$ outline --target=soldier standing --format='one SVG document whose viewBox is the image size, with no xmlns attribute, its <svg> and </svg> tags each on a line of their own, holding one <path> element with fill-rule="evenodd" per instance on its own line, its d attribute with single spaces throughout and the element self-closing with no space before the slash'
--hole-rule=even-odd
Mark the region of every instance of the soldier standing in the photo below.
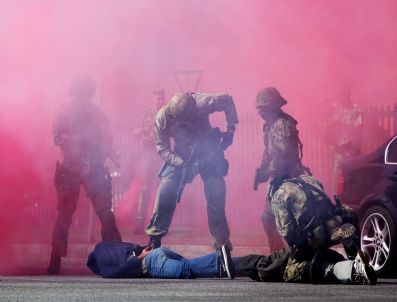
<svg viewBox="0 0 397 302">
<path fill-rule="evenodd" d="M 64 104 L 60 107 L 53 126 L 54 144 L 60 147 L 63 159 L 61 163 L 57 162 L 54 180 L 57 193 L 58 202 L 57 206 L 58 214 L 52 234 L 52 249 L 50 263 L 47 272 L 52 275 L 60 272 L 61 258 L 67 256 L 67 245 L 69 229 L 74 211 L 75 211 L 80 192 L 80 188 L 82 184 L 102 225 L 101 233 L 103 241 L 121 241 L 121 236 L 115 222 L 115 218 L 112 208 L 111 179 L 108 168 L 104 166 L 106 157 L 113 155 L 112 148 L 112 137 L 109 122 L 104 112 L 92 103 L 92 98 L 95 94 L 96 86 L 92 78 L 86 74 L 78 77 L 72 82 L 69 93 L 72 98 L 70 102 Z"/>
<path fill-rule="evenodd" d="M 360 155 L 363 136 L 363 119 L 361 110 L 351 99 L 351 92 L 349 87 L 345 86 L 339 86 L 337 93 L 337 102 L 333 105 L 331 118 L 325 129 L 325 139 L 334 150 L 333 182 L 333 192 L 337 194 L 338 178 L 340 171 L 340 162 L 344 159 Z"/>
<path fill-rule="evenodd" d="M 161 159 L 156 151 L 154 137 L 154 126 L 155 118 L 157 113 L 165 103 L 165 93 L 164 89 L 153 90 L 153 94 L 155 102 L 155 106 L 146 111 L 140 127 L 134 133 L 141 143 L 141 186 L 137 209 L 136 216 L 136 222 L 135 233 L 141 233 L 144 229 L 144 224 L 148 209 L 154 181 L 161 165 Z"/>
<path fill-rule="evenodd" d="M 293 177 L 302 174 L 305 170 L 301 163 L 302 151 L 302 144 L 299 138 L 299 133 L 296 126 L 297 121 L 281 109 L 287 102 L 275 87 L 268 87 L 259 91 L 256 98 L 256 108 L 258 113 L 265 122 L 263 127 L 264 139 L 264 151 L 262 161 L 259 167 L 256 171 L 254 190 L 256 190 L 258 185 L 267 181 L 276 182 L 281 178 L 286 176 Z M 265 209 L 262 218 L 264 229 L 267 235 L 270 249 L 272 252 L 277 251 L 285 245 L 277 232 L 269 201 L 265 205 Z"/>
<path fill-rule="evenodd" d="M 232 97 L 228 94 L 178 93 L 157 113 L 155 124 L 155 139 L 157 151 L 165 162 L 160 172 L 161 182 L 157 192 L 154 212 L 146 231 L 150 238 L 150 245 L 157 247 L 161 245 L 161 239 L 168 231 L 176 205 L 180 198 L 185 184 L 191 182 L 196 174 L 200 174 L 204 184 L 204 189 L 207 202 L 208 223 L 215 249 L 219 250 L 223 245 L 229 250 L 231 246 L 229 239 L 230 233 L 225 213 L 226 186 L 224 178 L 228 171 L 228 162 L 224 156 L 224 151 L 232 144 L 235 128 L 238 121 L 236 109 Z M 209 115 L 215 112 L 225 112 L 227 132 L 220 132 L 219 128 L 213 128 L 209 121 Z M 171 138 L 174 142 L 171 148 Z M 230 250 L 225 253 L 230 255 Z"/>
</svg>

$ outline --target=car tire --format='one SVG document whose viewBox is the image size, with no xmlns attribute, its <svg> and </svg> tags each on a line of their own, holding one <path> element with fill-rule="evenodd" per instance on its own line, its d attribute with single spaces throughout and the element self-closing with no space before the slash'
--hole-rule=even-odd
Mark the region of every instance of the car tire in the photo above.
<svg viewBox="0 0 397 302">
<path fill-rule="evenodd" d="M 371 260 L 370 263 L 374 268 L 378 276 L 388 276 L 392 271 L 393 263 L 395 263 L 397 242 L 396 226 L 390 214 L 384 207 L 378 206 L 371 206 L 365 213 L 361 221 L 361 249 L 369 255 Z"/>
</svg>

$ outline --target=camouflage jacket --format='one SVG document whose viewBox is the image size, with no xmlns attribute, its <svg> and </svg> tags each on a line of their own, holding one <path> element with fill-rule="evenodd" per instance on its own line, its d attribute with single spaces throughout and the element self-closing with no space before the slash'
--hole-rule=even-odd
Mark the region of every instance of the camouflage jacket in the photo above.
<svg viewBox="0 0 397 302">
<path fill-rule="evenodd" d="M 141 142 L 144 149 L 149 151 L 149 150 L 153 149 L 154 151 L 154 140 L 155 142 L 154 133 L 154 129 L 155 119 L 157 112 L 158 111 L 154 108 L 149 108 L 144 114 L 143 118 L 140 125 L 135 131 L 135 135 Z"/>
<path fill-rule="evenodd" d="M 333 104 L 333 113 L 329 123 L 326 128 L 326 133 L 325 133 L 327 141 L 334 147 L 338 153 L 339 148 L 342 151 L 343 148 L 350 148 L 350 146 L 356 148 L 360 148 L 363 136 L 363 118 L 362 113 L 358 106 L 355 104 L 348 108 Z"/>
<path fill-rule="evenodd" d="M 193 93 L 192 95 L 197 104 L 197 113 L 196 118 L 188 123 L 182 123 L 175 119 L 170 113 L 169 104 L 160 109 L 156 116 L 154 131 L 155 141 L 157 151 L 165 162 L 173 166 L 181 166 L 185 160 L 189 159 L 194 146 L 198 146 L 205 150 L 204 146 L 208 145 L 208 141 L 212 128 L 209 119 L 210 114 L 217 112 L 224 112 L 227 125 L 234 125 L 238 123 L 238 118 L 234 102 L 230 95 L 221 93 L 215 94 Z M 174 143 L 171 148 L 171 138 Z"/>
<path fill-rule="evenodd" d="M 262 174 L 271 179 L 288 175 L 292 177 L 303 173 L 301 159 L 302 146 L 297 128 L 297 121 L 287 114 L 281 111 L 274 120 L 274 121 L 266 123 L 263 128 L 264 138 L 264 151 L 262 161 L 259 168 Z"/>
<path fill-rule="evenodd" d="M 60 147 L 65 162 L 73 164 L 80 164 L 82 159 L 89 160 L 90 164 L 95 165 L 102 165 L 107 157 L 112 151 L 112 138 L 109 120 L 100 108 L 90 102 L 83 103 L 74 101 L 63 104 L 59 107 L 53 124 L 53 132 L 54 144 Z"/>
<path fill-rule="evenodd" d="M 324 196 L 326 196 L 324 192 L 323 186 L 318 180 L 311 176 L 305 175 L 299 175 L 300 180 L 316 188 L 318 191 L 312 190 L 310 195 L 313 200 L 308 200 L 307 196 L 303 188 L 295 182 L 296 178 L 288 179 L 284 180 L 279 186 L 273 187 L 270 193 L 272 211 L 275 217 L 277 229 L 281 236 L 285 239 L 289 246 L 296 247 L 307 245 L 314 249 L 327 243 L 328 238 L 326 234 L 331 234 L 342 222 L 340 218 L 329 213 L 325 213 L 325 208 L 329 211 L 335 209 L 331 203 L 331 208 L 323 207 L 316 207 L 316 203 L 325 203 Z M 320 224 L 326 228 L 325 233 L 318 233 L 314 232 L 313 236 L 309 236 L 303 231 L 300 223 L 302 218 L 307 210 L 313 210 L 314 215 L 320 219 Z M 321 232 L 325 231 L 322 228 Z"/>
</svg>

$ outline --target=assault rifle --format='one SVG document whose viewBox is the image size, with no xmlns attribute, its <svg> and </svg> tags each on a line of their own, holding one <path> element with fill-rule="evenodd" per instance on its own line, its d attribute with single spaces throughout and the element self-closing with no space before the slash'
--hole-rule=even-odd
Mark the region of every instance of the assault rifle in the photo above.
<svg viewBox="0 0 397 302">
<path fill-rule="evenodd" d="M 178 188 L 176 200 L 179 204 L 185 185 L 192 182 L 194 177 L 198 172 L 198 167 L 199 161 L 197 157 L 196 150 L 199 143 L 196 138 L 196 140 L 190 152 L 189 157 L 185 162 L 182 167 L 182 174 L 181 181 Z M 216 141 L 221 148 L 221 143 L 223 138 L 227 137 L 228 133 L 226 132 L 222 132 L 218 126 L 210 131 L 208 139 L 212 141 Z"/>
</svg>

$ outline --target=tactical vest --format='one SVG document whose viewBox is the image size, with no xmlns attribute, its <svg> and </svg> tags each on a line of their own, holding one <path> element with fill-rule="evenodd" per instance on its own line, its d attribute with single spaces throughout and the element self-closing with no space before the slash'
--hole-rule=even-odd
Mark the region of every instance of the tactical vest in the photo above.
<svg viewBox="0 0 397 302">
<path fill-rule="evenodd" d="M 315 246 L 311 246 L 315 248 L 326 245 L 330 239 L 330 234 L 328 234 L 328 230 L 325 224 L 327 220 L 332 219 L 335 215 L 336 208 L 327 195 L 323 191 L 312 185 L 306 182 L 301 177 L 282 179 L 275 180 L 271 184 L 271 188 L 269 191 L 270 198 L 284 182 L 288 182 L 296 184 L 301 188 L 305 195 L 306 199 L 305 203 L 298 213 L 294 214 L 298 228 Z M 316 192 L 321 198 L 316 198 L 313 193 Z"/>
<path fill-rule="evenodd" d="M 296 217 L 297 224 L 303 233 L 307 235 L 310 238 L 314 236 L 313 231 L 318 227 L 334 216 L 335 207 L 327 195 L 323 191 L 312 185 L 306 182 L 302 178 L 298 177 L 297 178 L 289 179 L 288 182 L 294 183 L 300 187 L 305 194 L 306 198 L 306 202 L 302 208 L 300 212 Z M 319 199 L 315 199 L 313 192 L 315 192 L 320 195 Z"/>
</svg>

